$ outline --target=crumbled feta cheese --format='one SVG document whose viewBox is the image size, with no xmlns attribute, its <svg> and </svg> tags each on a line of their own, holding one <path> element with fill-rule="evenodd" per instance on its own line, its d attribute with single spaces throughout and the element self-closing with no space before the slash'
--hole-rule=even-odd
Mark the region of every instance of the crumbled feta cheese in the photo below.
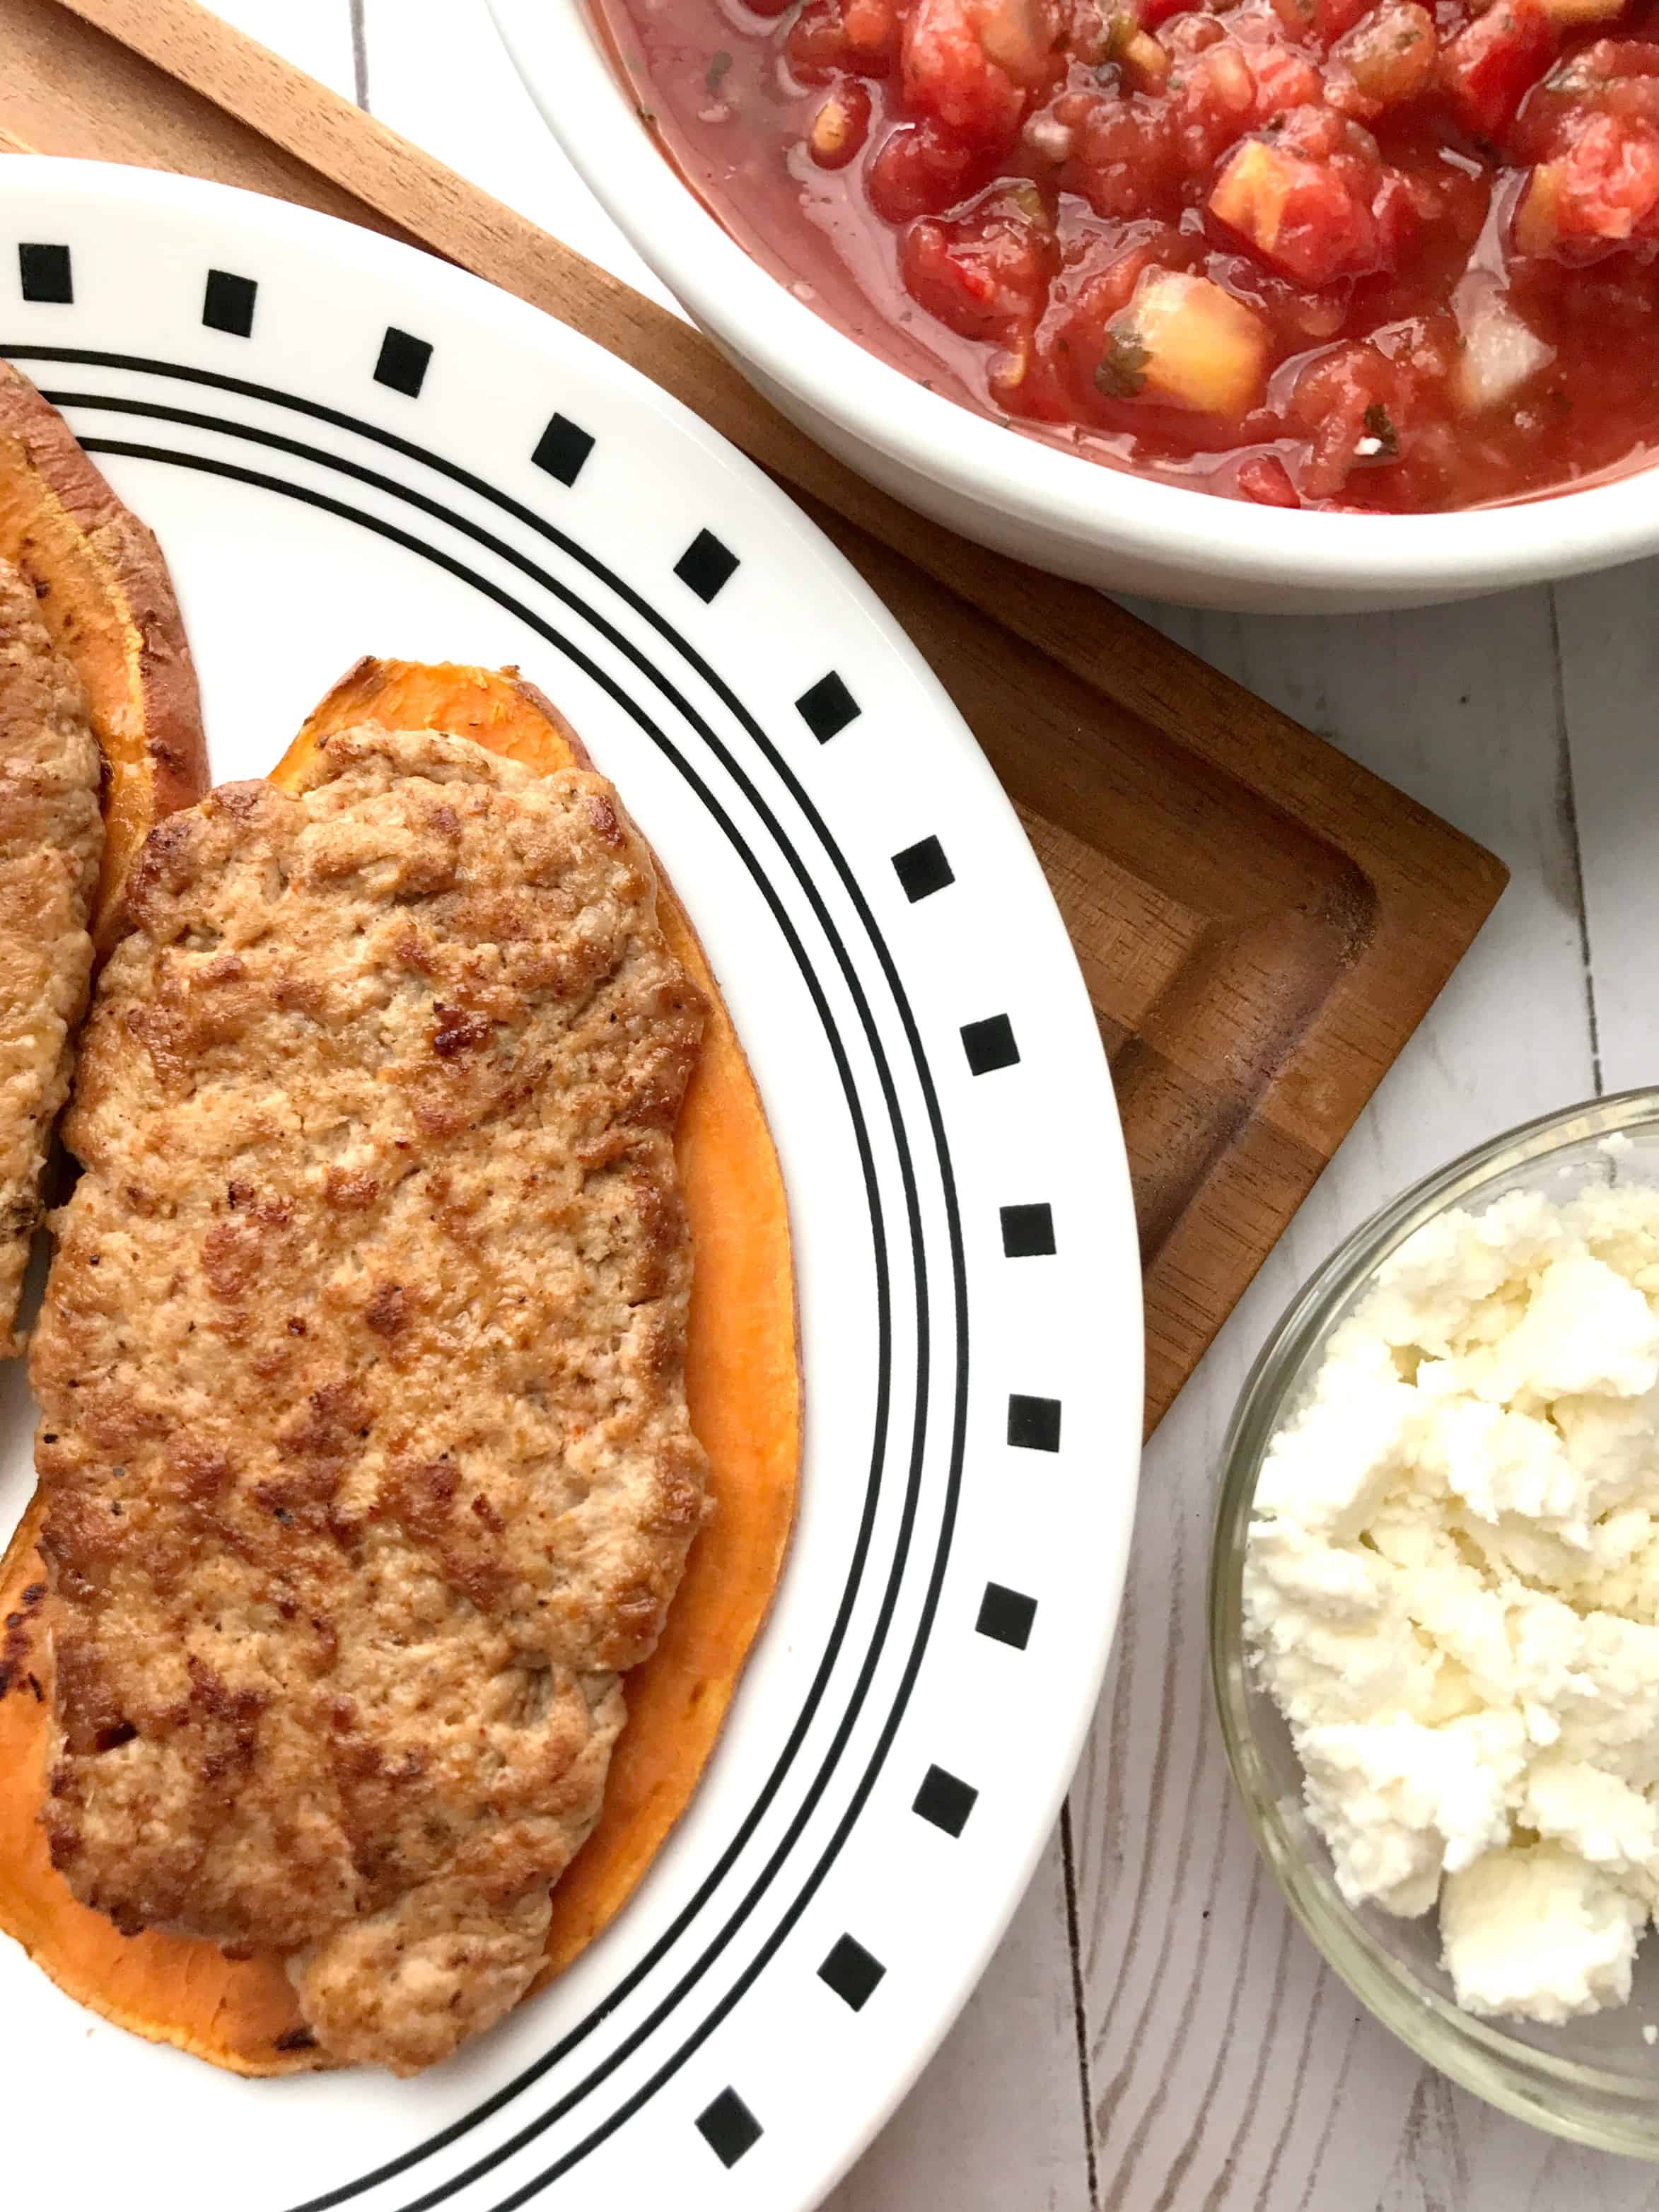
<svg viewBox="0 0 1659 2212">
<path fill-rule="evenodd" d="M 1554 2023 L 1628 1999 L 1635 1946 L 1659 1899 L 1659 1189 L 1634 1185 L 1589 1190 L 1559 1206 L 1538 1192 L 1513 1193 L 1478 1214 L 1455 1209 L 1425 1225 L 1383 1267 L 1354 1314 L 1334 1333 L 1304 1409 L 1274 1440 L 1260 1474 L 1243 1573 L 1246 1629 L 1256 1668 L 1285 1717 L 1304 1768 L 1307 1805 L 1346 1899 L 1413 1917 L 1438 1905 L 1445 1963 L 1462 2005 Z"/>
<path fill-rule="evenodd" d="M 1464 2008 L 1480 2014 L 1513 2014 L 1553 2025 L 1628 2001 L 1637 1942 L 1647 1917 L 1643 1904 L 1595 1869 L 1554 1844 L 1542 1844 L 1490 1851 L 1463 1869 L 1448 1874 L 1440 1897 L 1440 1922 L 1446 1962 Z"/>
<path fill-rule="evenodd" d="M 1545 1838 L 1559 1842 L 1582 1861 L 1623 1874 L 1650 1866 L 1659 1854 L 1659 1807 L 1614 1774 L 1570 1757 L 1552 1755 L 1535 1759 L 1525 1778 L 1519 1809 L 1524 1824 Z"/>
<path fill-rule="evenodd" d="M 1643 1395 L 1659 1380 L 1659 1326 L 1642 1291 L 1606 1262 L 1588 1255 L 1552 1261 L 1533 1281 L 1524 1312 L 1515 1327 L 1473 1360 L 1480 1378 L 1476 1386 L 1483 1397 L 1500 1401 L 1548 1402 L 1563 1397 L 1599 1394 L 1621 1399 Z"/>
</svg>

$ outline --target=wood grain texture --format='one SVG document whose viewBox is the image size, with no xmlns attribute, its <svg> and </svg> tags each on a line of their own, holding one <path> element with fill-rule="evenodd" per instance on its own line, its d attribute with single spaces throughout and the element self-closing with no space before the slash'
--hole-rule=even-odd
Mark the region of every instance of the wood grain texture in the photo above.
<svg viewBox="0 0 1659 2212">
<path fill-rule="evenodd" d="M 363 25 L 366 73 L 364 104 L 398 133 L 658 305 L 680 314 L 671 295 L 581 182 L 551 136 L 480 0 L 313 0 L 315 7 L 356 14 Z M 216 11 L 233 17 L 256 35 L 272 21 L 269 0 L 234 1 Z M 277 35 L 265 38 L 287 58 L 307 67 L 291 43 L 285 14 Z M 326 78 L 332 88 L 350 94 L 355 88 L 350 76 Z"/>
<path fill-rule="evenodd" d="M 118 161 L 168 170 L 179 167 L 179 149 L 189 147 L 192 173 L 283 198 L 301 198 L 331 214 L 386 232 L 397 228 L 360 199 L 271 141 L 251 141 L 238 149 L 234 169 L 216 164 L 215 108 L 185 84 L 133 52 L 112 64 L 110 42 L 94 27 L 65 10 L 19 0 L 0 0 L 0 52 L 4 52 L 3 137 L 5 149 Z"/>
<path fill-rule="evenodd" d="M 251 180 L 273 143 L 303 165 L 284 179 L 285 196 L 313 204 L 343 192 L 392 228 L 527 297 L 643 368 L 783 477 L 919 643 L 987 750 L 1053 872 L 1089 975 L 1113 1065 L 1141 1225 L 1147 1313 L 1147 1425 L 1155 1424 L 1472 938 L 1503 884 L 1502 867 L 1429 813 L 1090 590 L 1046 577 L 926 524 L 801 438 L 690 328 L 547 236 L 190 0 L 0 0 L 0 23 L 44 58 L 15 112 L 0 88 L 0 125 L 27 142 L 52 130 L 39 111 L 47 91 L 125 156 L 130 115 L 146 117 L 135 156 L 233 179 L 246 154 Z M 1134 929 L 1151 892 L 1187 910 L 1184 944 L 1151 995 Z M 153 127 L 147 102 L 157 70 L 186 86 Z"/>
</svg>

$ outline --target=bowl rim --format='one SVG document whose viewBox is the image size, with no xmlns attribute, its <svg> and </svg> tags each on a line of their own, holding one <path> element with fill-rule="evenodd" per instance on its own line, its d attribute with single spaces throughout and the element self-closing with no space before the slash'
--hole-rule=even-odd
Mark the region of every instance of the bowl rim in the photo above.
<svg viewBox="0 0 1659 2212">
<path fill-rule="evenodd" d="M 1568 1147 L 1659 1125 L 1659 1086 L 1644 1086 L 1559 1108 L 1483 1141 L 1388 1200 L 1344 1240 L 1293 1297 L 1268 1335 L 1243 1387 L 1222 1444 L 1222 1475 L 1212 1535 L 1206 1605 L 1210 1681 L 1230 1769 L 1256 1845 L 1298 1923 L 1355 1996 L 1419 2057 L 1489 2103 L 1548 2132 L 1587 2147 L 1659 2161 L 1659 2108 L 1601 2069 L 1521 2043 L 1417 1980 L 1371 1941 L 1360 1920 L 1297 1849 L 1273 1808 L 1273 1790 L 1260 1758 L 1246 1694 L 1249 1663 L 1243 1630 L 1243 1567 L 1249 1508 L 1267 1449 L 1282 1425 L 1286 1396 L 1338 1316 L 1379 1267 L 1420 1226 L 1516 1170 L 1547 1163 Z"/>
<path fill-rule="evenodd" d="M 584 179 L 635 249 L 698 323 L 765 381 L 792 393 L 846 436 L 968 503 L 1079 547 L 1161 562 L 1193 574 L 1243 583 L 1448 597 L 1500 589 L 1627 562 L 1659 549 L 1659 507 L 1651 463 L 1619 479 L 1507 506 L 1410 515 L 1359 515 L 1279 510 L 1112 470 L 1008 429 L 915 381 L 827 322 L 749 257 L 670 164 L 603 49 L 584 0 L 488 0 L 500 32 L 549 125 Z"/>
</svg>

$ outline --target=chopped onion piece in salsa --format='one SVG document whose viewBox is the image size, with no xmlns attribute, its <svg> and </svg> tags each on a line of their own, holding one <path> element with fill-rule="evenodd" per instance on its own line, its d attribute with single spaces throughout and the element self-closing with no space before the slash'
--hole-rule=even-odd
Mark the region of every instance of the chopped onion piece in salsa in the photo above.
<svg viewBox="0 0 1659 2212">
<path fill-rule="evenodd" d="M 1110 398 L 1144 399 L 1215 416 L 1240 416 L 1258 403 L 1263 392 L 1268 347 L 1266 329 L 1254 311 L 1205 277 L 1155 270 L 1143 277 L 1129 306 L 1109 325 L 1097 380 Z"/>
<path fill-rule="evenodd" d="M 1537 337 L 1499 295 L 1487 294 L 1461 319 L 1465 344 L 1453 378 L 1458 404 L 1471 413 L 1495 406 L 1510 398 L 1554 358 L 1553 349 Z"/>
</svg>

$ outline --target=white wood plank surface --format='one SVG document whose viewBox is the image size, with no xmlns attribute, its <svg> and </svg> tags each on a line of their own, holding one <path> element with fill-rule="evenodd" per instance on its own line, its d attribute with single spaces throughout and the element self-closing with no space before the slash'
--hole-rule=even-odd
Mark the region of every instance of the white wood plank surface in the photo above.
<svg viewBox="0 0 1659 2212">
<path fill-rule="evenodd" d="M 1358 2008 L 1291 1924 L 1234 1803 L 1206 1680 L 1204 1589 L 1210 1516 L 1226 1419 L 1246 1369 L 1281 1305 L 1340 1237 L 1391 1192 L 1495 1129 L 1594 1089 L 1580 909 L 1548 593 L 1536 590 L 1458 609 L 1341 622 L 1223 617 L 1142 605 L 1137 611 L 1486 842 L 1510 861 L 1515 878 L 1493 920 L 1316 1188 L 1148 1449 L 1132 1570 L 1133 1592 L 1108 1692 L 1073 1792 L 1100 2203 L 1119 2212 L 1245 2207 L 1257 2212 L 1410 2204 L 1412 2186 L 1438 2212 L 1527 2201 L 1522 2185 L 1546 2155 L 1541 2139 L 1434 2080 Z M 1643 2169 L 1577 2153 L 1583 2168 L 1651 2185 Z M 1419 2100 L 1443 2124 L 1421 2124 Z"/>
<path fill-rule="evenodd" d="M 1644 834 L 1659 817 L 1659 630 L 1653 619 L 1659 563 L 1649 561 L 1603 577 L 1575 580 L 1557 588 L 1564 711 L 1572 744 L 1573 790 L 1586 907 L 1586 928 L 1601 1070 L 1606 1089 L 1615 1091 L 1653 1081 L 1659 1056 L 1659 1005 L 1656 1004 L 1653 954 L 1659 939 L 1659 875 L 1644 845 Z"/>
<path fill-rule="evenodd" d="M 225 0 L 215 11 L 317 79 L 349 97 L 354 92 L 353 46 L 355 10 L 350 0 Z"/>
<path fill-rule="evenodd" d="M 1149 1449 L 1130 1586 L 1112 1675 L 1072 1796 L 1065 1850 L 1058 1838 L 980 1991 L 884 2137 L 830 2201 L 840 2212 L 1659 2212 L 1659 2175 L 1644 2166 L 1565 2148 L 1502 2118 L 1421 2067 L 1358 2009 L 1289 1921 L 1234 1805 L 1207 1694 L 1203 1602 L 1206 1544 L 1223 1431 L 1243 1372 L 1282 1304 L 1335 1242 L 1402 1183 L 1524 1115 L 1659 1073 L 1659 1002 L 1652 981 L 1659 881 L 1647 849 L 1659 809 L 1659 564 L 1456 609 L 1338 623 L 1204 615 L 1148 605 L 1137 611 L 1496 849 L 1515 872 L 1500 909 L 1219 1339 Z M 222 13 L 374 110 L 466 174 L 635 283 L 650 280 L 544 131 L 476 0 L 219 0 Z"/>
</svg>

